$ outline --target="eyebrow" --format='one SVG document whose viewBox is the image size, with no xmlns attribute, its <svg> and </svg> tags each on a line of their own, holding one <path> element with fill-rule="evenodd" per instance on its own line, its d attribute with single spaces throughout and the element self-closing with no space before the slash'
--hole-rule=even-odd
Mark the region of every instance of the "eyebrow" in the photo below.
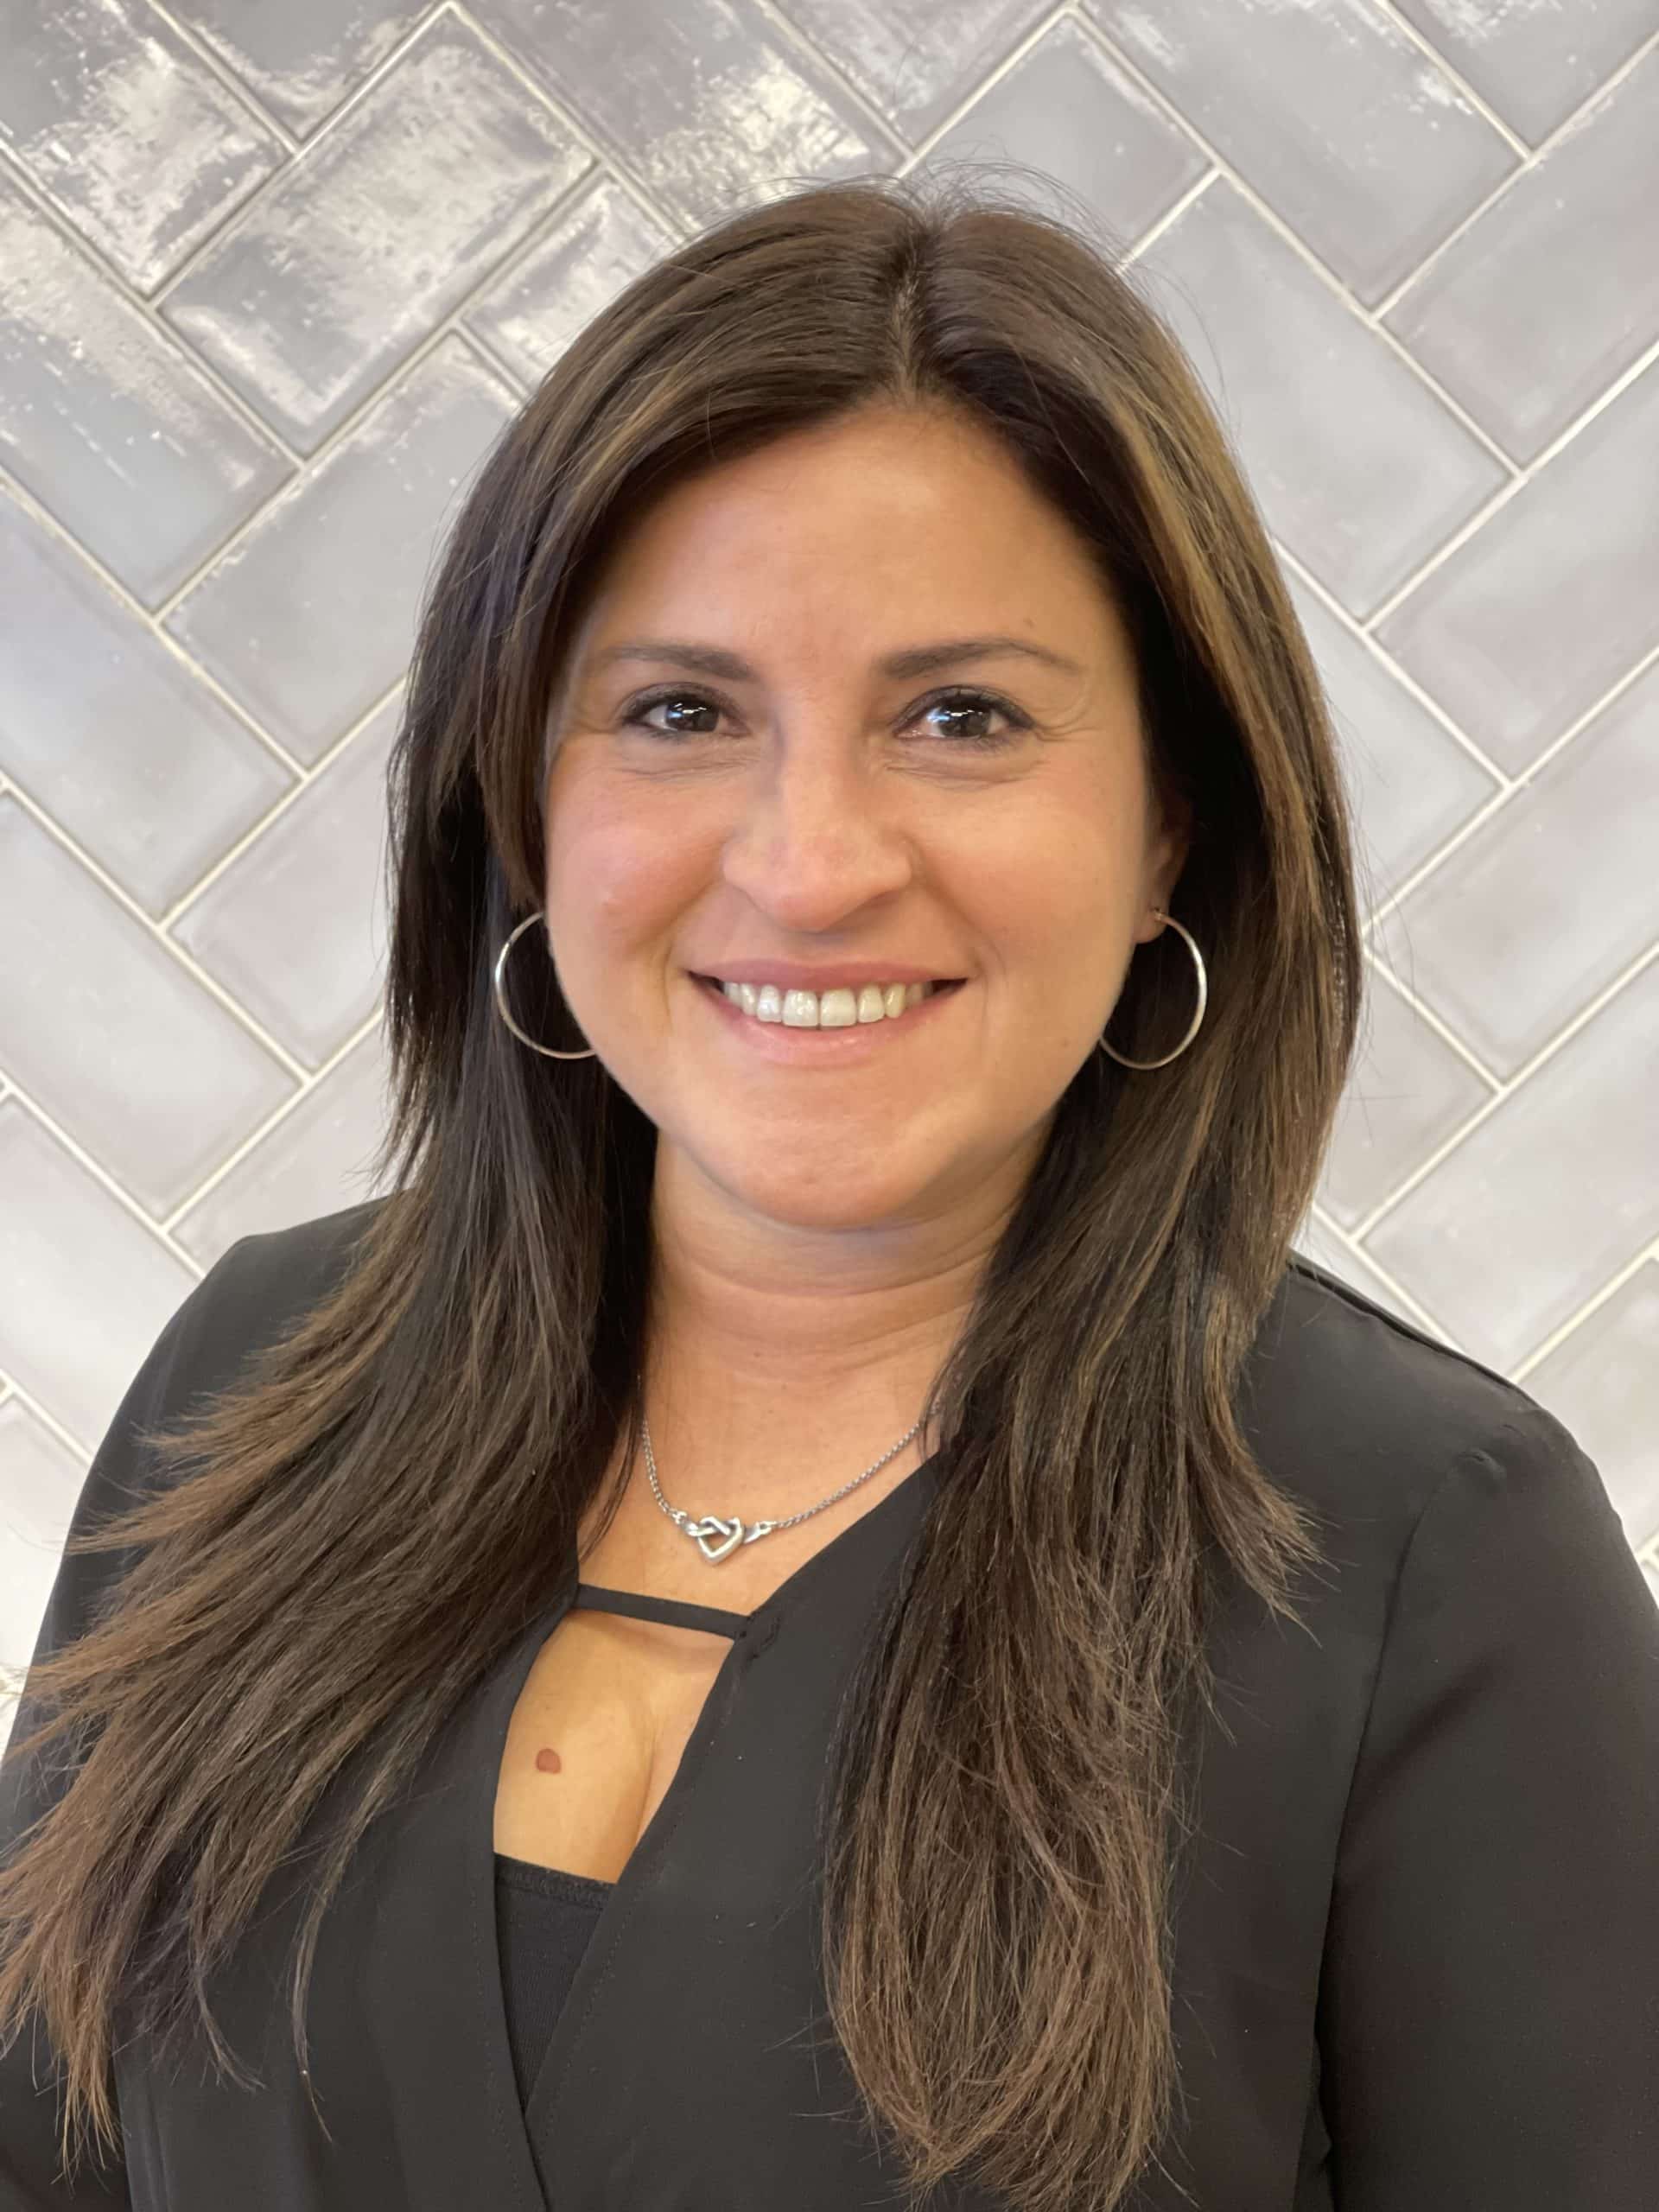
<svg viewBox="0 0 1659 2212">
<path fill-rule="evenodd" d="M 883 657 L 876 664 L 878 674 L 899 681 L 928 674 L 942 668 L 995 658 L 1022 658 L 1079 677 L 1086 673 L 1081 664 L 1053 649 L 1013 637 L 987 636 L 954 639 L 898 650 Z M 758 680 L 758 671 L 740 655 L 726 649 L 687 640 L 648 639 L 613 645 L 594 654 L 588 666 L 593 672 L 620 662 L 669 663 L 726 681 L 738 683 Z"/>
</svg>

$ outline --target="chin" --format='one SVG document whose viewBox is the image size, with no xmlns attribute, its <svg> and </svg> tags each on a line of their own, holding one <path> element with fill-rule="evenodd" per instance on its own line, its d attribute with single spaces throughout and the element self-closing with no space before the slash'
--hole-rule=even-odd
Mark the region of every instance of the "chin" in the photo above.
<svg viewBox="0 0 1659 2212">
<path fill-rule="evenodd" d="M 861 1176 L 848 1170 L 842 1148 L 828 1141 L 821 1154 L 809 1158 L 780 1156 L 763 1173 L 756 1173 L 754 1149 L 728 1160 L 709 1163 L 705 1171 L 744 1208 L 776 1224 L 809 1233 L 855 1232 L 914 1215 L 933 1182 L 931 1177 L 895 1177 L 891 1160 L 884 1163 L 885 1173 Z"/>
</svg>

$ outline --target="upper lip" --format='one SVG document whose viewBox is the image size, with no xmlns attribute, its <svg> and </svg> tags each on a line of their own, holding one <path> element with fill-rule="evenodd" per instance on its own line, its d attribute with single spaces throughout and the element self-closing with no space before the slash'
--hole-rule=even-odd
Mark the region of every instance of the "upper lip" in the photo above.
<svg viewBox="0 0 1659 2212">
<path fill-rule="evenodd" d="M 816 963 L 773 957 L 769 959 L 735 959 L 693 973 L 713 976 L 718 980 L 818 992 L 842 987 L 858 988 L 869 984 L 956 981 L 938 969 L 901 961 L 868 959 Z"/>
</svg>

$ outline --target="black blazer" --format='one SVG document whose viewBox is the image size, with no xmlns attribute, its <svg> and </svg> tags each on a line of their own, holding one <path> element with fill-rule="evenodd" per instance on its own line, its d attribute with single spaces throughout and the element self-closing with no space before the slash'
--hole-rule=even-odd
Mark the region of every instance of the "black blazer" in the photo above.
<svg viewBox="0 0 1659 2212">
<path fill-rule="evenodd" d="M 1179 1890 L 1175 1983 L 1183 2113 L 1135 2205 L 1155 2212 L 1654 2212 L 1659 2194 L 1659 1615 L 1595 1468 L 1566 1429 L 1518 1387 L 1415 1332 L 1298 1255 L 1284 1277 L 1253 1349 L 1240 1414 L 1269 1471 L 1318 1513 L 1334 1569 L 1300 1587 L 1311 1637 L 1238 1594 L 1218 1614 L 1213 1643 L 1226 1729 L 1203 1723 L 1198 1834 Z M 931 1461 L 837 1535 L 748 1618 L 717 1678 L 672 1785 L 604 1909 L 528 2104 L 516 2097 L 493 1926 L 493 1795 L 507 1719 L 537 1648 L 571 1600 L 575 1558 L 550 1574 L 547 1608 L 457 1711 L 402 1808 L 376 1822 L 325 1924 L 310 2004 L 312 2078 L 334 2138 L 326 2141 L 304 2099 L 286 2017 L 289 1950 L 302 1900 L 285 1873 L 210 1994 L 217 2020 L 261 2088 L 217 2085 L 205 2065 L 163 2072 L 137 2044 L 116 2055 L 125 2172 L 54 2187 L 56 2100 L 43 2037 L 22 2034 L 0 2064 L 0 2201 L 9 2212 L 122 2204 L 149 2212 L 834 2212 L 900 2203 L 894 2173 L 861 2130 L 815 1966 L 813 1806 L 839 1688 L 939 1488 Z M 321 1293 L 364 1207 L 235 1244 L 185 1300 L 135 1378 L 92 1464 L 74 1521 L 79 1529 L 147 1478 L 131 1428 L 175 1412 Z M 77 1634 L 118 1563 L 108 1553 L 62 1563 L 36 1651 Z M 44 1784 L 11 1760 L 0 1775 L 0 1846 L 44 1802 Z M 966 2186 L 940 2192 L 938 2212 L 983 2212 L 997 2200 Z"/>
</svg>

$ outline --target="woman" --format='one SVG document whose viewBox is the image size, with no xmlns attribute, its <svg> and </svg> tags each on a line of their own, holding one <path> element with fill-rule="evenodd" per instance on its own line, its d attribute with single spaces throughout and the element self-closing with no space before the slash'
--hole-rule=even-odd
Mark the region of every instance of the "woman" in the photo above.
<svg viewBox="0 0 1659 2212">
<path fill-rule="evenodd" d="M 1084 240 L 1029 213 L 876 181 L 803 190 L 679 248 L 594 321 L 504 436 L 465 503 L 425 609 L 393 771 L 392 1195 L 232 1246 L 167 1325 L 89 1473 L 4 1770 L 3 2201 L 171 2212 L 687 2212 L 938 2206 L 1636 2212 L 1653 2190 L 1659 1622 L 1592 1463 L 1535 1401 L 1292 1255 L 1351 1064 L 1362 969 L 1349 821 L 1319 688 L 1262 527 L 1186 366 L 1150 314 Z"/>
</svg>

